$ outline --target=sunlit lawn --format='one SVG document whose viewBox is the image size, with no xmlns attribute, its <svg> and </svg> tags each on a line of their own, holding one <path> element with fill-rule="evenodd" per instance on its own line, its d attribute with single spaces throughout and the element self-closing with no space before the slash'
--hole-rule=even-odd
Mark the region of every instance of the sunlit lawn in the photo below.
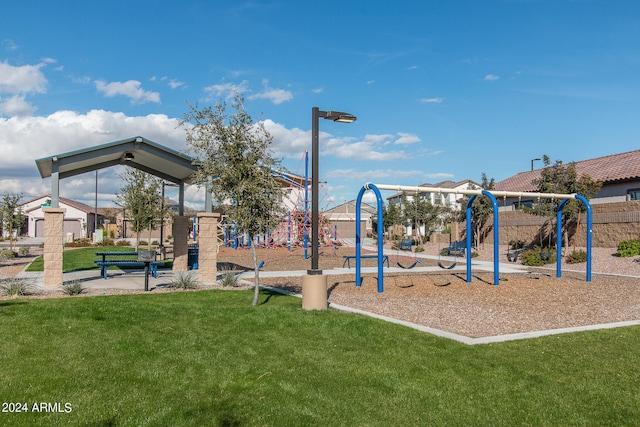
<svg viewBox="0 0 640 427">
<path fill-rule="evenodd" d="M 126 246 L 93 246 L 87 247 L 70 249 L 63 252 L 63 271 L 66 272 L 84 270 L 99 269 L 94 261 L 102 257 L 94 254 L 97 252 L 135 252 L 135 248 Z M 38 256 L 25 271 L 34 272 L 44 271 L 44 261 L 42 256 Z M 125 256 L 116 258 L 120 260 L 136 260 L 138 256 Z M 165 268 L 170 268 L 172 264 L 171 259 L 165 262 Z M 118 267 L 111 266 L 108 270 L 118 269 Z"/>
<path fill-rule="evenodd" d="M 264 292 L 259 307 L 251 307 L 251 291 L 200 291 L 122 296 L 78 297 L 36 300 L 20 299 L 0 301 L 0 330 L 4 341 L 0 349 L 0 392 L 3 402 L 27 403 L 28 413 L 1 413 L 1 425 L 114 425 L 193 426 L 218 425 L 287 426 L 315 425 L 321 426 L 552 425 L 640 425 L 640 327 L 632 327 L 562 335 L 481 346 L 467 346 L 383 321 L 331 310 L 319 312 L 302 311 L 300 299 Z M 52 403 L 72 411 L 59 413 L 31 412 L 34 403 Z"/>
</svg>

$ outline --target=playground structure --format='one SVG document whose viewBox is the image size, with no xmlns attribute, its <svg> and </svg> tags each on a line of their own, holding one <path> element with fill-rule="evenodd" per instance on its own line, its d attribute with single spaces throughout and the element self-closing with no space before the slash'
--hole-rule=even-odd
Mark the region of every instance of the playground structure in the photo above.
<svg viewBox="0 0 640 427">
<path fill-rule="evenodd" d="M 253 245 L 262 248 L 270 248 L 285 247 L 290 251 L 296 248 L 304 248 L 304 259 L 308 258 L 311 224 L 309 188 L 310 188 L 309 171 L 309 154 L 305 152 L 298 167 L 298 171 L 295 175 L 280 171 L 272 170 L 274 177 L 280 181 L 286 190 L 287 196 L 283 198 L 282 203 L 287 213 L 278 226 L 270 232 L 263 235 L 251 236 L 237 232 L 234 222 L 224 215 L 218 224 L 222 238 L 222 245 L 236 249 Z M 319 227 L 319 243 L 324 246 L 336 245 L 338 243 L 344 243 L 338 236 L 337 227 L 329 224 L 321 211 L 318 221 Z M 197 242 L 198 227 L 197 218 L 193 219 L 193 241 Z M 327 196 L 326 189 L 322 186 L 323 196 Z M 197 245 L 193 246 L 192 251 L 197 254 Z M 300 168 L 304 166 L 304 175 L 300 174 Z"/>
<path fill-rule="evenodd" d="M 590 204 L 586 198 L 578 194 L 539 193 L 525 192 L 495 191 L 491 192 L 483 189 L 471 190 L 379 184 L 366 183 L 358 194 L 356 202 L 356 223 L 360 223 L 362 198 L 366 191 L 372 190 L 376 196 L 378 221 L 377 228 L 378 236 L 383 236 L 383 210 L 380 190 L 386 190 L 401 191 L 417 193 L 421 192 L 452 193 L 470 195 L 466 208 L 466 282 L 472 283 L 472 204 L 479 194 L 486 196 L 491 200 L 493 210 L 494 260 L 494 285 L 499 285 L 499 226 L 498 205 L 496 197 L 532 197 L 540 199 L 555 199 L 562 200 L 558 207 L 556 215 L 556 244 L 558 248 L 562 248 L 562 214 L 564 206 L 569 200 L 574 199 L 581 201 L 586 206 L 587 220 L 586 251 L 587 255 L 586 266 L 586 281 L 591 282 L 592 242 L 592 212 Z M 378 292 L 384 292 L 384 275 L 382 258 L 384 254 L 383 238 L 378 238 Z M 362 282 L 361 265 L 361 258 L 362 240 L 359 229 L 356 233 L 356 286 L 360 287 Z M 559 255 L 556 260 L 556 277 L 561 278 L 561 263 L 562 259 Z"/>
</svg>

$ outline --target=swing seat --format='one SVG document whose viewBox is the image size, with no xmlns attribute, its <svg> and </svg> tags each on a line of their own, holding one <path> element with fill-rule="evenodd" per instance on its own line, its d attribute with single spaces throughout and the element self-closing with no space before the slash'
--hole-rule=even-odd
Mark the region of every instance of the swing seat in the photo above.
<svg viewBox="0 0 640 427">
<path fill-rule="evenodd" d="M 402 265 L 400 262 L 397 262 L 398 267 L 405 269 L 410 269 L 414 268 L 419 262 L 419 264 L 423 264 L 423 262 L 419 260 L 416 259 L 413 263 L 407 266 Z"/>
<path fill-rule="evenodd" d="M 447 266 L 443 265 L 439 260 L 438 265 L 440 268 L 450 270 L 457 266 L 457 262 L 453 262 L 451 265 Z"/>
</svg>

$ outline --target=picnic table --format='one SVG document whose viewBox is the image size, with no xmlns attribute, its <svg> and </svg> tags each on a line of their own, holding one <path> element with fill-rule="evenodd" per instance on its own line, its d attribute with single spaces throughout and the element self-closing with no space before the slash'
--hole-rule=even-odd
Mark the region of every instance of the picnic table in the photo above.
<svg viewBox="0 0 640 427">
<path fill-rule="evenodd" d="M 108 279 L 107 270 L 109 266 L 116 266 L 122 268 L 133 268 L 137 267 L 144 268 L 148 263 L 149 270 L 154 278 L 157 278 L 157 266 L 164 266 L 164 261 L 141 261 L 137 259 L 138 252 L 130 252 L 107 251 L 105 252 L 95 252 L 96 257 L 101 255 L 102 259 L 93 261 L 100 267 L 100 274 L 104 279 Z M 107 257 L 128 257 L 136 256 L 135 260 L 131 259 L 127 260 L 117 259 L 107 259 Z"/>
</svg>

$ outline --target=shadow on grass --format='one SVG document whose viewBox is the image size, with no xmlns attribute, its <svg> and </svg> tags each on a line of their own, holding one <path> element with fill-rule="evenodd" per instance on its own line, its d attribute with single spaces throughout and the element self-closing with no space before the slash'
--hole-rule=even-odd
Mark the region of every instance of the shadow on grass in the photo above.
<svg viewBox="0 0 640 427">
<path fill-rule="evenodd" d="M 262 295 L 266 295 L 266 299 L 265 300 L 258 303 L 258 305 L 264 305 L 270 302 L 272 298 L 284 297 L 288 296 L 290 296 L 284 293 L 271 290 L 261 290 L 260 294 Z"/>
<path fill-rule="evenodd" d="M 16 305 L 23 305 L 27 303 L 24 301 L 20 301 L 2 300 L 4 301 L 0 301 L 0 307 L 8 307 Z"/>
</svg>

